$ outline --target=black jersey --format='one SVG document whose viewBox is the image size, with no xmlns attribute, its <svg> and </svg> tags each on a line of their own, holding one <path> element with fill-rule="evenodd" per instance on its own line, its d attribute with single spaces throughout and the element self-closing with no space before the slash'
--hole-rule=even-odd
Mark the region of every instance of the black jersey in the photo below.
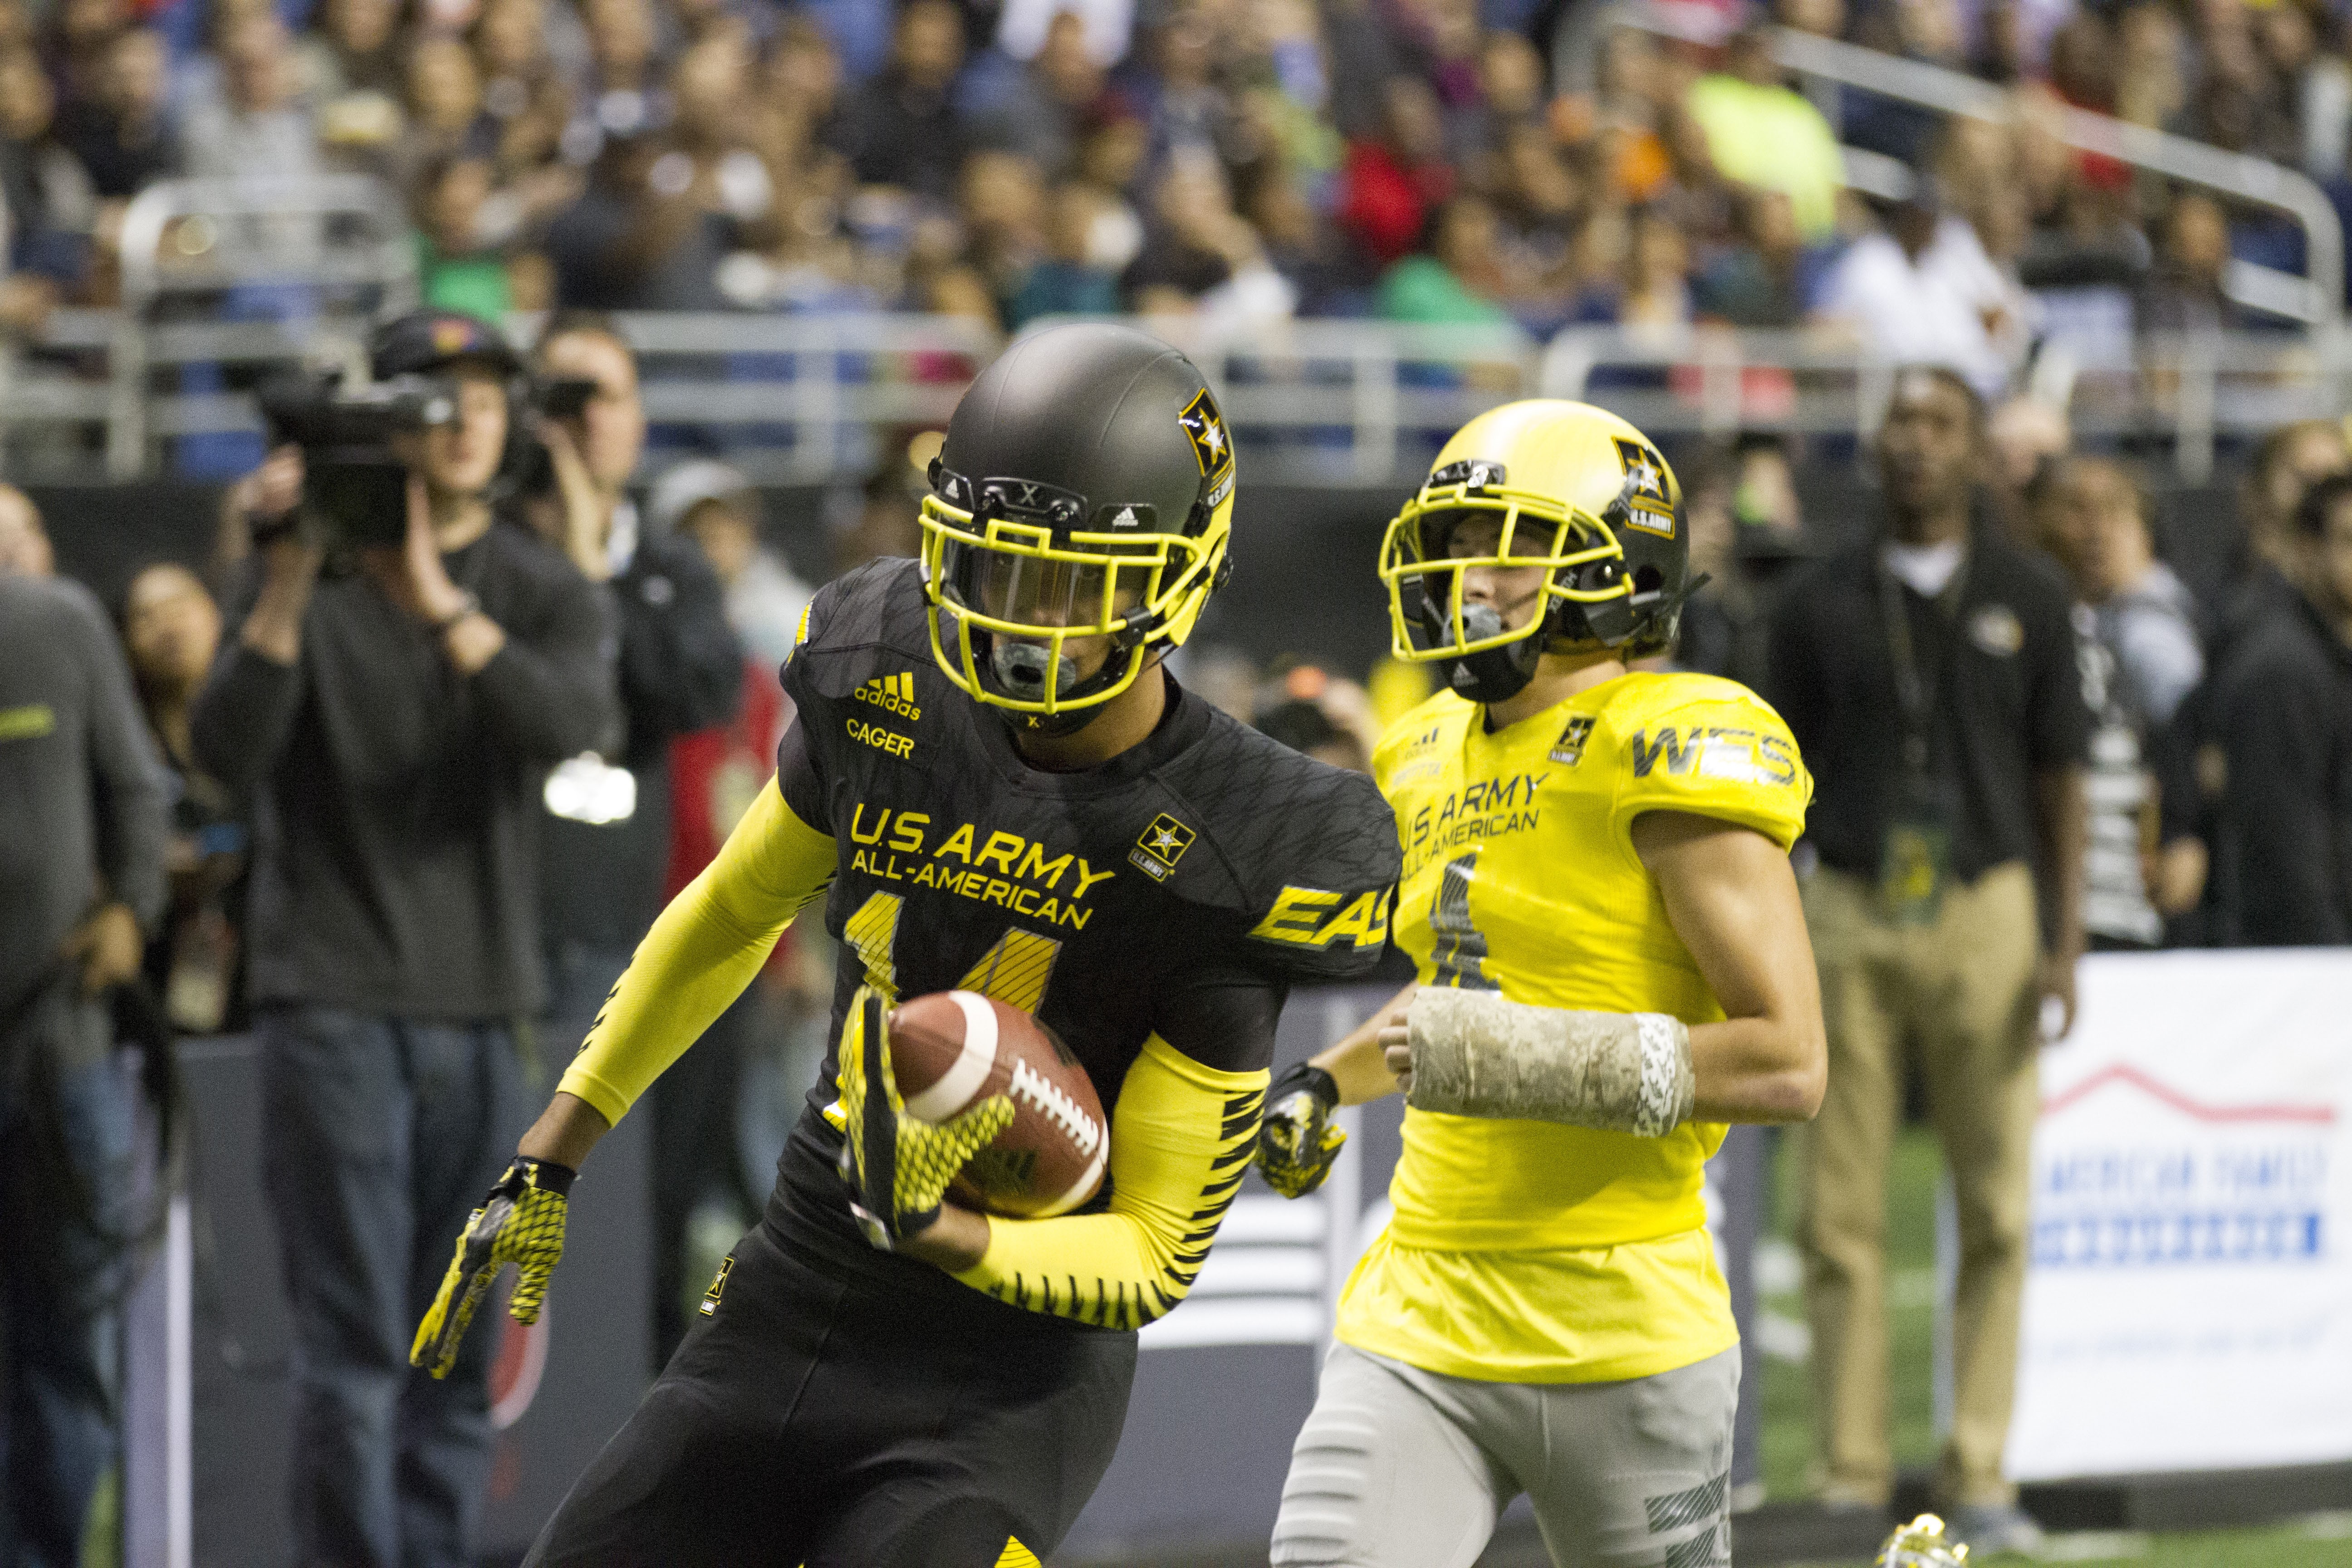
<svg viewBox="0 0 2352 1568">
<path fill-rule="evenodd" d="M 1243 1073 L 1269 1066 L 1276 1021 L 1292 980 L 1343 980 L 1370 973 L 1384 952 L 1400 848 L 1391 811 L 1370 779 L 1318 763 L 1246 728 L 1169 679 L 1169 709 L 1151 736 L 1101 767 L 1078 773 L 1042 773 L 1021 759 L 1003 714 L 979 706 L 950 683 L 931 655 L 924 597 L 915 562 L 888 559 L 848 574 L 819 594 L 782 679 L 798 710 L 779 757 L 779 787 L 794 815 L 836 839 L 840 865 L 826 901 L 826 928 L 842 943 L 831 1035 L 836 1041 L 855 988 L 869 981 L 902 998 L 956 987 L 983 992 L 1039 1016 L 1082 1062 L 1107 1110 L 1150 1035 L 1211 1068 Z M 994 1306 L 931 1268 L 870 1250 L 857 1235 L 835 1167 L 841 1139 L 819 1112 L 835 1098 L 831 1053 L 783 1158 L 770 1217 L 789 1234 L 899 1276 L 909 1288 L 950 1291 Z"/>
</svg>

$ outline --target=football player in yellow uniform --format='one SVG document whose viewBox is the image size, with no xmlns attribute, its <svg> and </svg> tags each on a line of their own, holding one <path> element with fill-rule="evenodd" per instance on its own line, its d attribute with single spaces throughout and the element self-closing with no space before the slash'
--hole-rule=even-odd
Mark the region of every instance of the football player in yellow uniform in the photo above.
<svg viewBox="0 0 2352 1568">
<path fill-rule="evenodd" d="M 1730 1563 L 1727 1498 L 1739 1351 L 1726 1286 L 1706 1230 L 1701 1169 L 1732 1121 L 1797 1121 L 1812 1116 L 1823 1094 L 1826 1049 L 1813 963 L 1788 850 L 1801 830 L 1811 784 L 1780 718 L 1744 687 L 1711 677 L 1628 668 L 1672 646 L 1688 563 L 1675 478 L 1652 444 L 1623 419 L 1580 404 L 1530 400 L 1493 410 L 1461 430 L 1390 529 L 1381 554 L 1399 657 L 1447 663 L 1451 685 L 1391 729 L 1374 758 L 1404 849 L 1393 939 L 1417 961 L 1419 979 L 1363 1029 L 1273 1086 L 1258 1160 L 1273 1184 L 1294 1195 L 1318 1183 L 1339 1142 L 1328 1111 L 1405 1089 L 1408 1103 L 1390 1223 L 1349 1281 L 1316 1406 L 1297 1440 L 1272 1548 L 1276 1565 L 1467 1568 L 1514 1494 L 1529 1493 L 1553 1561 L 1596 1568 L 1697 1568 Z"/>
</svg>

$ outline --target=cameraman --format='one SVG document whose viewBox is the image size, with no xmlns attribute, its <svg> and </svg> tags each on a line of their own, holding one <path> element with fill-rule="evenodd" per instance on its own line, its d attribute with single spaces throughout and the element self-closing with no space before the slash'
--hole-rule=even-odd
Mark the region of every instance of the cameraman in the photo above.
<svg viewBox="0 0 2352 1568">
<path fill-rule="evenodd" d="M 693 540 L 646 524 L 628 490 L 645 445 L 646 426 L 635 357 L 614 321 L 599 314 L 573 310 L 551 317 L 537 347 L 535 370 L 554 408 L 539 428 L 554 478 L 553 495 L 533 501 L 542 533 L 560 533 L 565 552 L 590 579 L 608 582 L 619 643 L 618 681 L 625 731 L 616 748 L 566 763 L 547 794 L 551 815 L 542 837 L 542 912 L 553 993 L 548 1034 L 558 1057 L 576 1047 L 660 908 L 671 832 L 670 743 L 677 736 L 731 721 L 741 700 L 744 653 L 728 621 L 722 585 Z M 707 1185 L 730 1171 L 739 1057 L 731 1031 L 717 1030 L 653 1090 L 656 1371 L 684 1332 L 685 1240 L 689 1215 Z"/>
<path fill-rule="evenodd" d="M 503 1167 L 519 1082 L 514 1024 L 544 1000 L 536 917 L 535 820 L 544 770 L 604 734 L 614 710 L 603 603 L 562 554 L 492 513 L 520 362 L 491 326 L 450 311 L 420 311 L 387 324 L 372 345 L 375 375 L 435 374 L 451 384 L 456 413 L 447 422 L 392 438 L 406 479 L 404 519 L 332 519 L 331 551 L 295 523 L 300 468 L 279 454 L 255 487 L 258 558 L 236 602 L 240 626 L 198 700 L 192 724 L 198 760 L 233 790 L 251 796 L 256 844 L 249 910 L 250 984 L 262 1060 L 264 1166 L 293 1321 L 297 1392 L 292 1498 L 299 1560 L 456 1568 L 472 1562 L 489 1440 L 485 1379 L 497 1336 L 480 1336 L 445 1383 L 407 1367 L 408 1342 L 475 1200 Z"/>
</svg>

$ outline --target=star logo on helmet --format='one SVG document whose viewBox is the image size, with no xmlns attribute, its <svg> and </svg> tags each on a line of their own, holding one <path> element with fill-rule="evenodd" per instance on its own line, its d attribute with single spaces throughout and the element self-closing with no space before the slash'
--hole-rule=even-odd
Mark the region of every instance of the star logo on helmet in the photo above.
<svg viewBox="0 0 2352 1568">
<path fill-rule="evenodd" d="M 1625 437 L 1612 437 L 1624 476 L 1624 490 L 1622 500 L 1626 523 L 1643 531 L 1672 537 L 1675 531 L 1675 506 L 1668 486 L 1668 472 L 1662 458 L 1642 442 Z"/>
<path fill-rule="evenodd" d="M 1203 388 L 1181 412 L 1178 419 L 1192 442 L 1202 476 L 1209 476 L 1226 467 L 1231 462 L 1230 436 L 1207 389 Z"/>
</svg>

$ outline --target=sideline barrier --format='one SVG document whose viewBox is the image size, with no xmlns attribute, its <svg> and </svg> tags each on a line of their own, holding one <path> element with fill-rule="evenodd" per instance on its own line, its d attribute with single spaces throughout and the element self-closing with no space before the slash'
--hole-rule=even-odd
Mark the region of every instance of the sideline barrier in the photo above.
<svg viewBox="0 0 2352 1568">
<path fill-rule="evenodd" d="M 2020 1480 L 2294 1466 L 2352 1458 L 2352 949 L 2096 954 L 2083 963 L 2078 1033 L 2042 1057 L 2042 1106 L 2033 1152 L 2034 1205 L 2009 1470 Z"/>
</svg>

